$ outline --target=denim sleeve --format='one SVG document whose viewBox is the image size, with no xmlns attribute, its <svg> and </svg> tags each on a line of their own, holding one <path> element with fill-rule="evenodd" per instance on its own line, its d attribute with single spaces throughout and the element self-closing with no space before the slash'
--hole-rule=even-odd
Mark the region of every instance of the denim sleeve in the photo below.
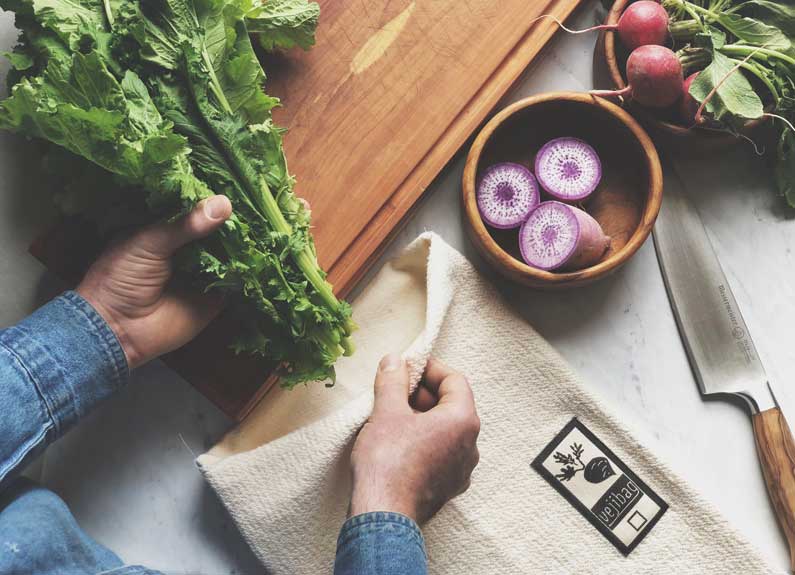
<svg viewBox="0 0 795 575">
<path fill-rule="evenodd" d="M 16 325 L 0 332 L 0 486 L 5 486 L 8 480 L 48 444 L 62 435 L 95 406 L 126 383 L 129 375 L 125 354 L 112 330 L 91 305 L 75 292 L 69 291 L 56 298 Z"/>
<path fill-rule="evenodd" d="M 348 519 L 343 526 L 338 539 L 334 575 L 427 575 L 427 560 L 423 537 L 419 528 L 413 520 L 401 514 L 388 512 L 374 512 L 359 515 Z"/>
</svg>

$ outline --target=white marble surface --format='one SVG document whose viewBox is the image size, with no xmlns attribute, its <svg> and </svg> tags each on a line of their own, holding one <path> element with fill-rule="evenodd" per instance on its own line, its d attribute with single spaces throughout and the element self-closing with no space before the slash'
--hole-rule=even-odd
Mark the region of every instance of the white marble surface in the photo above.
<svg viewBox="0 0 795 575">
<path fill-rule="evenodd" d="M 541 293 L 498 282 L 501 290 L 584 377 L 593 392 L 615 407 L 643 442 L 680 472 L 783 572 L 788 565 L 787 549 L 772 514 L 757 463 L 749 419 L 739 407 L 700 399 L 665 294 L 653 248 L 649 241 L 619 273 L 593 286 L 564 293 Z M 217 438 L 230 423 L 182 380 L 157 363 L 136 372 L 132 386 L 49 450 L 39 471 L 43 481 L 64 496 L 87 531 L 129 560 L 174 573 L 247 574 L 261 571 L 216 499 L 203 483 L 192 459 Z M 795 350 L 791 336 L 795 322 L 795 276 L 792 248 L 795 244 L 795 213 L 782 209 L 764 163 L 745 147 L 727 153 L 685 157 L 678 151 L 677 165 L 705 220 L 785 412 L 795 422 L 795 391 L 788 375 L 795 373 Z M 26 253 L 28 242 L 51 213 L 46 193 L 50 184 L 39 176 L 34 147 L 14 137 L 0 134 L 0 324 L 4 325 L 23 317 L 58 287 Z M 563 89 L 586 90 L 593 86 L 593 36 L 557 36 L 517 89 L 514 98 L 538 92 Z M 431 187 L 425 202 L 388 251 L 392 255 L 425 229 L 437 232 L 482 268 L 482 264 L 463 235 L 458 198 L 463 158 L 459 155 Z M 593 0 L 576 14 L 575 27 L 594 23 L 599 4 Z M 6 13 L 0 19 L 0 44 L 4 50 L 13 44 L 12 18 Z"/>
</svg>

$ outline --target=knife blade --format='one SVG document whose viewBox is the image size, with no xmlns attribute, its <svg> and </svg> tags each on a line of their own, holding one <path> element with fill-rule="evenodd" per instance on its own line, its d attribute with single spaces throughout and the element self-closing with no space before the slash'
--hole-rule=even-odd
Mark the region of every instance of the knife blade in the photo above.
<svg viewBox="0 0 795 575">
<path fill-rule="evenodd" d="M 653 234 L 658 259 L 675 318 L 702 395 L 734 394 L 744 399 L 754 414 L 776 406 L 766 374 L 732 291 L 697 211 L 688 198 L 682 183 L 673 169 L 668 169 L 664 199 Z"/>
<path fill-rule="evenodd" d="M 795 572 L 795 445 L 788 425 L 778 405 L 744 319 L 699 214 L 689 199 L 683 181 L 668 163 L 663 202 L 653 233 L 654 243 L 667 293 L 688 358 L 702 395 L 728 398 L 737 397 L 743 399 L 751 413 L 756 446 L 771 502 L 790 548 L 791 567 Z"/>
</svg>

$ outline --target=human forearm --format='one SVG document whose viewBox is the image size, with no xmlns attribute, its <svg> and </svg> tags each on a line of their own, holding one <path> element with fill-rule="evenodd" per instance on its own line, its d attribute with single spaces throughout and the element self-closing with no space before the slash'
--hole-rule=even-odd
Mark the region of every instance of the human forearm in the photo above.
<svg viewBox="0 0 795 575">
<path fill-rule="evenodd" d="M 416 523 L 408 517 L 398 513 L 386 512 L 373 512 L 355 516 L 348 519 L 342 528 L 338 539 L 337 554 L 335 562 L 334 575 L 427 575 L 427 562 L 423 537 Z"/>
<path fill-rule="evenodd" d="M 98 404 L 125 384 L 128 379 L 128 368 L 124 353 L 113 332 L 102 318 L 84 299 L 74 292 L 66 292 L 15 326 L 0 331 L 0 480 L 1 486 L 45 447 L 64 433 Z"/>
</svg>

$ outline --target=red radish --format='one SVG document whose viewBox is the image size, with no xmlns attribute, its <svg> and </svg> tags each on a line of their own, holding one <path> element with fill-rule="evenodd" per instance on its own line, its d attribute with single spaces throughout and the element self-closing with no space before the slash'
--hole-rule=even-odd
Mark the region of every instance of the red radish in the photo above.
<svg viewBox="0 0 795 575">
<path fill-rule="evenodd" d="M 699 107 L 699 103 L 689 92 L 691 85 L 700 72 L 695 72 L 686 78 L 683 85 L 683 94 L 679 106 L 679 113 L 681 118 L 685 125 L 690 126 L 696 123 L 696 117 Z"/>
<path fill-rule="evenodd" d="M 494 165 L 486 169 L 478 182 L 476 194 L 477 203 L 481 216 L 488 225 L 500 229 L 507 229 L 519 227 L 524 222 L 531 211 L 540 202 L 540 195 L 536 179 L 528 168 L 519 164 L 506 162 Z"/>
<path fill-rule="evenodd" d="M 649 0 L 640 0 L 630 5 L 622 14 L 616 26 L 621 42 L 630 52 L 641 46 L 650 45 L 665 45 L 669 36 L 668 28 L 669 20 L 667 12 L 659 3 Z"/>
<path fill-rule="evenodd" d="M 602 174 L 601 162 L 595 150 L 588 144 L 580 139 L 569 137 L 555 138 L 544 145 L 536 155 L 535 166 L 535 173 L 538 180 L 543 189 L 556 199 L 566 202 L 574 202 L 582 200 L 591 194 L 599 184 Z"/>
<path fill-rule="evenodd" d="M 519 232 L 519 244 L 522 257 L 528 265 L 544 270 L 566 269 L 573 270 L 588 267 L 598 262 L 608 249 L 610 241 L 596 220 L 580 209 L 555 201 L 548 201 L 540 204 L 533 210 Z"/>
<path fill-rule="evenodd" d="M 589 93 L 600 96 L 630 96 L 641 105 L 654 108 L 663 108 L 673 105 L 682 95 L 684 83 L 683 73 L 680 61 L 674 52 L 666 47 L 653 45 L 646 45 L 635 49 L 630 55 L 627 61 L 626 70 L 628 85 L 624 89 L 611 91 L 595 90 Z"/>
<path fill-rule="evenodd" d="M 564 30 L 573 34 L 579 34 L 599 30 L 616 30 L 623 45 L 630 51 L 644 45 L 665 45 L 668 39 L 669 33 L 668 27 L 669 21 L 667 11 L 657 2 L 650 0 L 640 0 L 633 3 L 624 10 L 617 24 L 604 24 L 581 30 L 573 30 L 568 28 L 552 15 L 541 15 L 536 20 L 542 18 L 551 18 Z"/>
</svg>

